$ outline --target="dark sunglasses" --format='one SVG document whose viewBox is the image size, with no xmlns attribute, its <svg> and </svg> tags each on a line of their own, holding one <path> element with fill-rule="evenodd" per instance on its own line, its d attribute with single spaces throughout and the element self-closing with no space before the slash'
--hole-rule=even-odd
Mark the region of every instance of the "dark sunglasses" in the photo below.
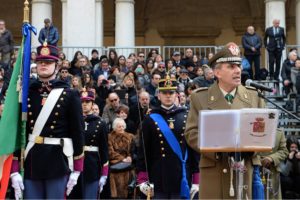
<svg viewBox="0 0 300 200">
<path fill-rule="evenodd" d="M 68 73 L 68 71 L 61 71 L 61 73 Z"/>
<path fill-rule="evenodd" d="M 117 102 L 119 100 L 117 99 L 114 99 L 110 100 L 110 102 Z"/>
</svg>

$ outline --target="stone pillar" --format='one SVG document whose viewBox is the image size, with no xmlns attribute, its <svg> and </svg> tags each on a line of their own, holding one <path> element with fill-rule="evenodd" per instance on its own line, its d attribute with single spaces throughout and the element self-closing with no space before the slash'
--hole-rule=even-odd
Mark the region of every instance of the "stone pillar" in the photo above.
<svg viewBox="0 0 300 200">
<path fill-rule="evenodd" d="M 116 5 L 116 12 L 115 33 L 115 46 L 118 47 L 131 47 L 135 46 L 135 28 L 134 7 L 134 0 L 117 0 L 115 1 Z M 127 56 L 130 52 L 130 50 L 126 51 L 120 51 L 119 49 L 118 53 Z"/>
<path fill-rule="evenodd" d="M 32 40 L 32 47 L 36 47 L 40 45 L 40 44 L 38 41 L 38 35 L 40 31 L 44 26 L 44 20 L 45 18 L 49 18 L 52 22 L 52 4 L 51 0 L 32 0 L 32 24 L 37 30 L 37 36 L 33 35 Z"/>
<path fill-rule="evenodd" d="M 95 31 L 96 33 L 95 38 L 95 42 L 96 46 L 98 46 L 102 47 L 103 45 L 104 31 L 103 26 L 104 28 L 103 15 L 103 0 L 96 0 L 95 13 L 96 18 L 95 21 L 95 26 L 96 30 Z"/>
<path fill-rule="evenodd" d="M 285 17 L 286 19 L 285 6 L 286 0 L 265 0 L 266 8 L 266 15 L 265 22 L 266 28 L 271 26 L 273 25 L 272 23 L 274 19 L 279 19 L 280 21 L 280 26 L 284 28 L 286 33 L 286 22 Z M 285 60 L 287 56 L 286 55 L 286 48 L 282 53 L 282 57 L 281 61 Z M 265 66 L 268 66 L 267 57 L 266 55 L 265 65 L 266 64 Z M 267 55 L 268 55 L 267 51 L 266 54 Z M 279 77 L 281 77 L 280 75 Z"/>
<path fill-rule="evenodd" d="M 66 29 L 63 34 L 63 46 L 68 47 L 73 47 L 71 48 L 64 48 L 64 52 L 66 52 L 68 59 L 72 59 L 72 56 L 78 48 L 74 47 L 93 47 L 98 46 L 95 41 L 96 36 L 95 17 L 96 17 L 95 12 L 95 0 L 67 0 L 66 5 L 63 5 L 63 12 L 63 23 L 62 27 Z M 90 56 L 91 48 L 81 48 L 82 53 L 87 56 Z"/>
<path fill-rule="evenodd" d="M 67 1 L 69 0 L 61 0 L 62 4 L 62 32 L 61 30 L 62 34 L 60 38 L 62 42 L 62 46 L 64 46 L 66 44 L 67 36 L 67 22 L 68 24 L 67 15 L 67 10 L 68 12 L 67 5 Z"/>
<path fill-rule="evenodd" d="M 299 45 L 300 45 L 300 0 L 296 0 L 296 44 Z M 299 47 L 298 50 L 300 50 Z"/>
</svg>

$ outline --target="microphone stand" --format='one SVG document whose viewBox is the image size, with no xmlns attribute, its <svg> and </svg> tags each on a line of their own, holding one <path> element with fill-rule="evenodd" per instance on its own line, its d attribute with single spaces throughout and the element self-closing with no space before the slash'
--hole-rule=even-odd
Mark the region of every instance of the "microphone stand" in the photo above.
<svg viewBox="0 0 300 200">
<path fill-rule="evenodd" d="M 257 90 L 258 94 L 258 96 L 262 98 L 273 105 L 277 108 L 283 111 L 287 114 L 291 116 L 295 119 L 299 121 L 300 123 L 300 118 L 284 108 L 278 105 L 266 97 L 264 95 L 262 92 L 263 91 Z"/>
</svg>

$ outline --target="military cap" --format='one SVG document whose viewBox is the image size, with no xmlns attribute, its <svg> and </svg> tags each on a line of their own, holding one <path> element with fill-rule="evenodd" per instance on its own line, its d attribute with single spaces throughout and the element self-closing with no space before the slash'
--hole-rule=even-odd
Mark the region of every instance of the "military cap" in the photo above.
<svg viewBox="0 0 300 200">
<path fill-rule="evenodd" d="M 57 47 L 50 45 L 49 45 L 45 43 L 41 46 L 37 47 L 37 56 L 36 61 L 40 61 L 44 60 L 49 61 L 58 61 L 59 59 L 58 55 L 59 49 Z"/>
<path fill-rule="evenodd" d="M 94 101 L 95 99 L 95 95 L 94 91 L 90 90 L 86 90 L 86 88 L 83 88 L 81 92 L 80 91 L 81 101 Z"/>
<path fill-rule="evenodd" d="M 169 75 L 170 74 L 167 74 L 165 79 L 162 79 L 159 81 L 158 88 L 159 91 L 176 91 L 177 89 L 178 84 L 176 80 L 177 79 L 171 79 Z"/>
<path fill-rule="evenodd" d="M 231 42 L 227 44 L 226 44 L 223 49 L 222 49 L 210 59 L 208 64 L 213 68 L 218 63 L 229 63 L 236 64 L 240 65 L 242 60 L 240 53 L 240 49 L 239 48 L 235 43 Z"/>
</svg>

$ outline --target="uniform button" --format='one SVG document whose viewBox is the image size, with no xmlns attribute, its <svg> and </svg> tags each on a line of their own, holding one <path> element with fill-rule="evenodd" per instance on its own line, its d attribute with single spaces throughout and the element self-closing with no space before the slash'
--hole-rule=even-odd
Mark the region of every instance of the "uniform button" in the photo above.
<svg viewBox="0 0 300 200">
<path fill-rule="evenodd" d="M 183 122 L 184 123 L 186 123 L 185 119 Z"/>
<path fill-rule="evenodd" d="M 63 94 L 66 95 L 66 92 L 64 90 Z"/>
<path fill-rule="evenodd" d="M 188 115 L 184 115 L 185 119 L 187 116 Z"/>
<path fill-rule="evenodd" d="M 162 137 L 162 134 L 159 134 L 159 137 Z"/>
<path fill-rule="evenodd" d="M 48 136 L 51 138 L 54 136 L 52 135 Z"/>
<path fill-rule="evenodd" d="M 99 125 L 95 126 L 98 128 L 99 128 Z"/>
<path fill-rule="evenodd" d="M 102 122 L 98 121 L 98 125 L 99 124 Z"/>
<path fill-rule="evenodd" d="M 95 130 L 95 132 L 98 132 L 98 130 Z"/>
<path fill-rule="evenodd" d="M 94 142 L 94 140 L 91 140 L 91 142 Z"/>
<path fill-rule="evenodd" d="M 54 129 L 54 126 L 50 126 L 51 129 Z"/>
<path fill-rule="evenodd" d="M 181 135 L 182 136 L 184 136 L 183 132 Z"/>
<path fill-rule="evenodd" d="M 63 99 L 65 98 L 60 98 L 61 101 L 65 100 Z"/>
<path fill-rule="evenodd" d="M 157 128 L 158 132 L 160 129 L 161 128 Z"/>
<path fill-rule="evenodd" d="M 30 117 L 32 114 L 32 112 L 29 112 Z"/>
<path fill-rule="evenodd" d="M 29 128 L 32 130 L 33 130 L 33 127 Z"/>
<path fill-rule="evenodd" d="M 162 154 L 162 157 L 165 157 L 165 154 Z"/>
<path fill-rule="evenodd" d="M 54 114 L 57 116 L 60 114 L 57 112 Z"/>
<path fill-rule="evenodd" d="M 60 108 L 60 104 L 58 104 L 57 107 Z"/>
<path fill-rule="evenodd" d="M 26 99 L 29 101 L 30 101 L 30 98 Z"/>
<path fill-rule="evenodd" d="M 183 130 L 185 130 L 185 127 L 183 127 Z"/>
<path fill-rule="evenodd" d="M 224 175 L 225 174 L 227 173 L 227 169 L 225 167 L 223 170 Z"/>
<path fill-rule="evenodd" d="M 53 124 L 56 124 L 56 121 L 53 121 Z"/>
<path fill-rule="evenodd" d="M 163 141 L 160 141 L 161 144 L 163 144 Z"/>
<path fill-rule="evenodd" d="M 161 150 L 164 151 L 164 147 L 162 147 Z"/>
<path fill-rule="evenodd" d="M 159 123 L 155 122 L 155 126 L 156 125 Z"/>
<path fill-rule="evenodd" d="M 93 135 L 93 137 L 96 137 L 96 135 Z"/>
<path fill-rule="evenodd" d="M 182 141 L 179 142 L 182 144 Z"/>
<path fill-rule="evenodd" d="M 29 103 L 27 107 L 30 108 L 31 106 Z"/>
<path fill-rule="evenodd" d="M 30 123 L 34 123 L 34 120 L 31 120 Z"/>
</svg>

